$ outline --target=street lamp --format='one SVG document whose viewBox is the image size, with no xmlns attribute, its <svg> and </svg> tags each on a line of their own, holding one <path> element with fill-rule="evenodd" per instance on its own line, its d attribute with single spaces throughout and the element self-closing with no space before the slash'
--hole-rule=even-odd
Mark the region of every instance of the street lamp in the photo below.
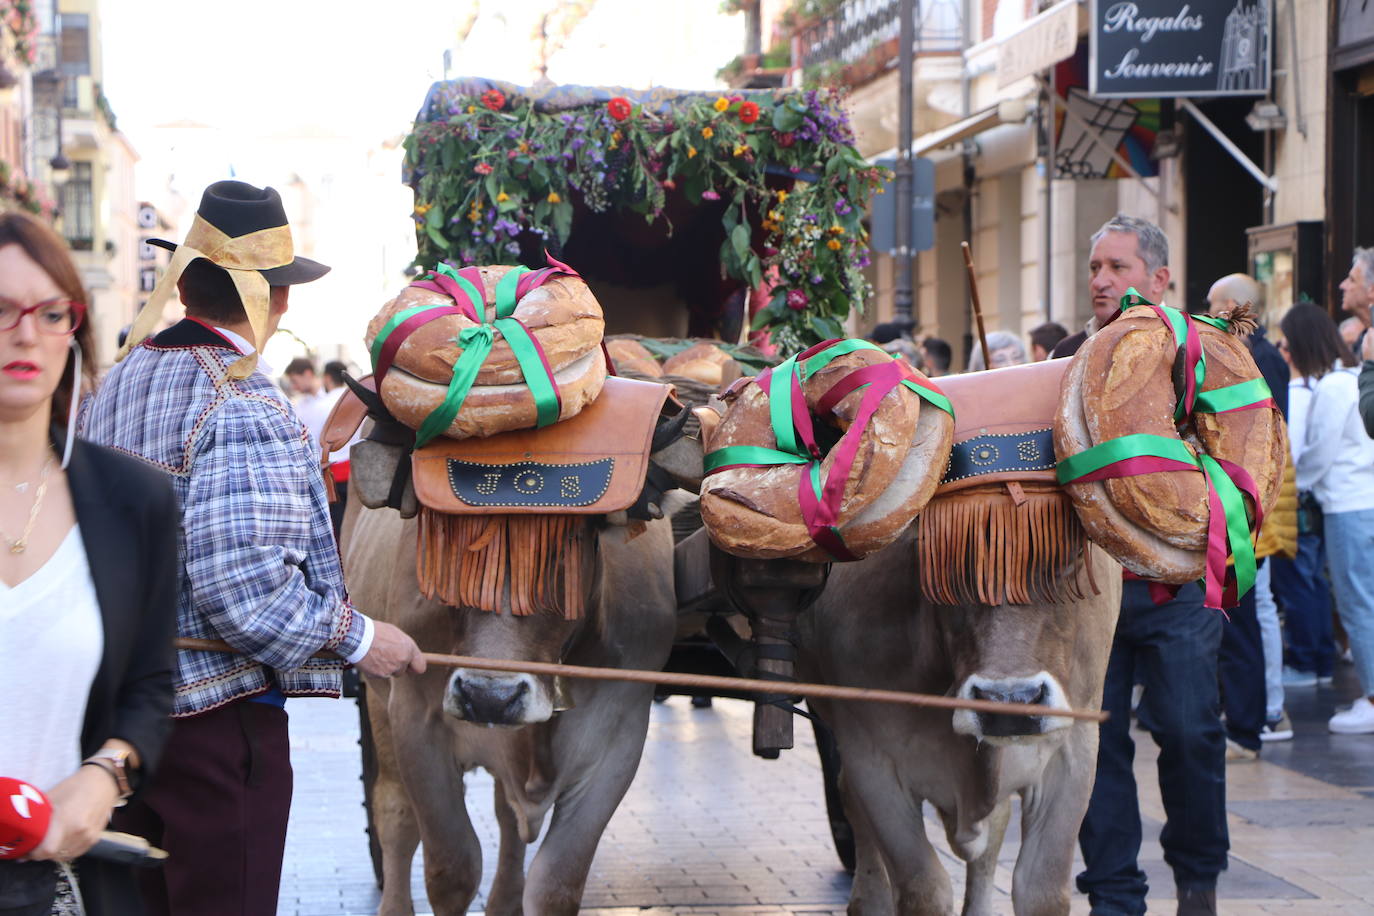
<svg viewBox="0 0 1374 916">
<path fill-rule="evenodd" d="M 50 174 L 54 187 L 59 187 L 65 184 L 71 169 L 71 162 L 60 149 L 49 161 Z"/>
</svg>

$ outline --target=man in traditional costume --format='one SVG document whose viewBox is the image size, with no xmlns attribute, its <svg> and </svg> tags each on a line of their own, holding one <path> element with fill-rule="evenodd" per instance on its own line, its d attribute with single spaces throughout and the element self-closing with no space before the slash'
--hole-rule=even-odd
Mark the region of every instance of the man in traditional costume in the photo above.
<svg viewBox="0 0 1374 916">
<path fill-rule="evenodd" d="M 1080 833 L 1080 844 L 1086 868 L 1076 877 L 1079 890 L 1088 895 L 1094 915 L 1137 916 L 1146 912 L 1147 880 L 1137 861 L 1143 833 L 1133 766 L 1131 695 L 1136 683 L 1144 684 L 1138 717 L 1160 747 L 1158 770 L 1166 821 L 1160 838 L 1165 860 L 1173 869 L 1181 916 L 1214 915 L 1216 877 L 1227 867 L 1229 843 L 1225 806 L 1225 733 L 1218 715 L 1218 656 L 1222 634 L 1222 615 L 1203 607 L 1203 591 L 1196 583 L 1182 586 L 1174 598 L 1157 603 L 1149 583 L 1128 576 L 1104 685 L 1103 708 L 1111 717 L 1101 726 L 1096 781 Z M 1073 354 L 1089 336 L 1116 318 L 1121 299 L 1132 286 L 1151 303 L 1161 304 L 1169 283 L 1168 241 L 1159 227 L 1145 220 L 1117 214 L 1093 235 L 1090 263 L 1094 316 L 1085 330 L 1064 339 L 1054 352 L 1055 357 Z"/>
<path fill-rule="evenodd" d="M 179 636 L 227 641 L 233 652 L 178 651 L 172 733 L 158 781 L 115 822 L 169 850 L 166 866 L 148 872 L 142 888 L 150 913 L 213 914 L 275 913 L 292 785 L 285 701 L 288 696 L 337 696 L 345 664 L 380 678 L 425 667 L 414 641 L 390 624 L 372 621 L 351 607 L 345 591 L 319 467 L 318 450 L 257 355 L 286 312 L 291 285 L 320 278 L 329 268 L 294 254 L 291 232 L 277 191 L 226 180 L 208 187 L 183 245 L 154 240 L 175 253 L 87 412 L 84 436 L 132 455 L 169 474 L 183 510 L 178 590 Z M 186 319 L 149 339 L 174 285 L 186 307 Z"/>
</svg>

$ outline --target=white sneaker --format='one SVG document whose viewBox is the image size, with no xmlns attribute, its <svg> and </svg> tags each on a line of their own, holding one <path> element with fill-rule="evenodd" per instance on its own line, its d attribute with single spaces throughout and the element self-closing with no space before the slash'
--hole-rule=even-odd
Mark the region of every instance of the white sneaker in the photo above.
<svg viewBox="0 0 1374 916">
<path fill-rule="evenodd" d="M 1341 734 L 1374 734 L 1374 703 L 1371 703 L 1368 697 L 1359 697 L 1348 710 L 1336 714 L 1328 721 L 1328 728 L 1332 733 Z"/>
</svg>

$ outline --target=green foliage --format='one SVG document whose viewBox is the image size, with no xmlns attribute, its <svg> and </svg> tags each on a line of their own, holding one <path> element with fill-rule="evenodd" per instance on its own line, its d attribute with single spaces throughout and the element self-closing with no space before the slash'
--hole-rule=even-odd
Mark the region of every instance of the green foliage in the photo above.
<svg viewBox="0 0 1374 916">
<path fill-rule="evenodd" d="M 668 193 L 682 194 L 691 205 L 726 200 L 720 256 L 723 273 L 752 287 L 771 286 L 774 296 L 754 326 L 770 328 L 773 341 L 791 352 L 838 332 L 851 307 L 861 308 L 870 290 L 860 270 L 869 262 L 860 216 L 881 175 L 858 154 L 838 96 L 826 90 L 712 98 L 688 97 L 661 113 L 622 99 L 561 112 L 538 111 L 524 98 L 508 100 L 438 94 L 405 141 L 406 163 L 415 191 L 419 265 L 516 263 L 521 233 L 531 232 L 566 242 L 572 229 L 574 198 L 593 212 L 614 211 L 639 214 L 657 231 L 672 232 L 664 212 Z"/>
</svg>

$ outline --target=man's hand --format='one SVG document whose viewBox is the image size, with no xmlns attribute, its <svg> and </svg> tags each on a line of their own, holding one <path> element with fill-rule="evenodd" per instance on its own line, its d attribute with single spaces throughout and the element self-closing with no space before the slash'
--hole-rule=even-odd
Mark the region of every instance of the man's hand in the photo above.
<svg viewBox="0 0 1374 916">
<path fill-rule="evenodd" d="M 370 676 L 387 678 L 402 673 L 408 669 L 417 674 L 426 671 L 426 663 L 418 646 L 405 632 L 391 624 L 374 620 L 374 635 L 370 649 L 356 666 L 362 673 Z"/>
<path fill-rule="evenodd" d="M 1374 361 L 1374 332 L 1366 330 L 1363 336 L 1363 341 L 1361 349 L 1363 361 Z"/>
</svg>

